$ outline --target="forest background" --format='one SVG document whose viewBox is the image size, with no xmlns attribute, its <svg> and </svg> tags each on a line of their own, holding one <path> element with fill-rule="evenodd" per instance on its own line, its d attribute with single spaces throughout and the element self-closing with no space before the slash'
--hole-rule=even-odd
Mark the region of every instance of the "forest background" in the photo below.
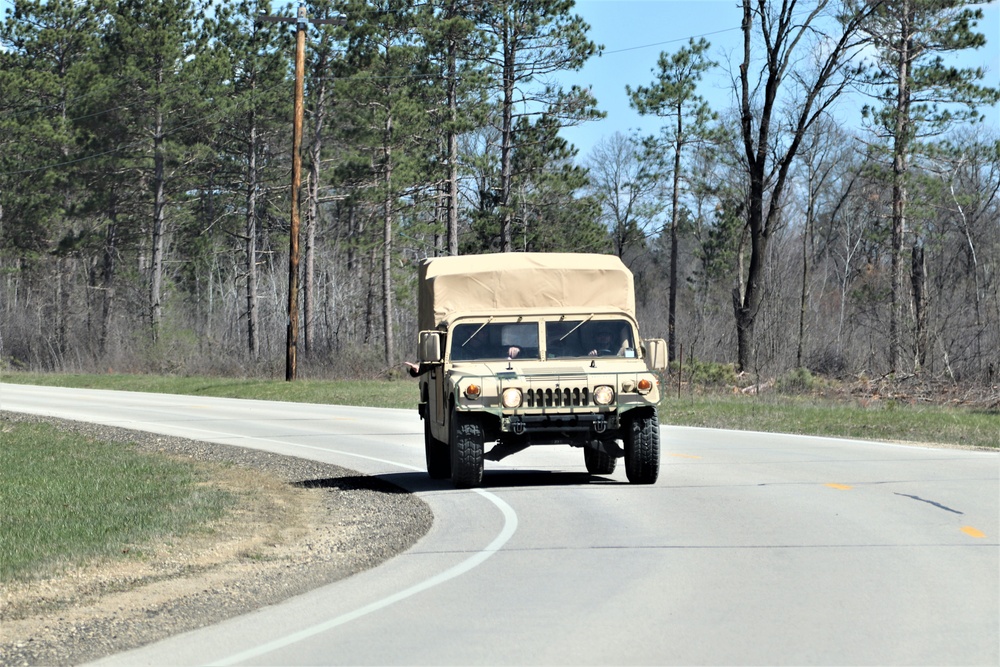
<svg viewBox="0 0 1000 667">
<path fill-rule="evenodd" d="M 632 107 L 662 122 L 659 132 L 607 135 L 583 157 L 559 133 L 566 127 L 600 120 L 599 104 L 587 88 L 558 83 L 600 52 L 569 0 L 307 2 L 306 16 L 342 22 L 301 25 L 306 37 L 301 242 L 298 370 L 305 377 L 383 377 L 395 374 L 416 343 L 416 266 L 426 256 L 491 252 L 556 251 L 617 253 L 634 272 L 643 335 L 668 337 L 672 357 L 721 363 L 759 379 L 801 369 L 841 378 L 918 374 L 968 385 L 995 386 L 1000 370 L 1000 122 L 995 118 L 996 72 L 950 66 L 953 53 L 985 47 L 976 6 L 955 0 L 743 1 L 741 48 L 717 63 L 703 37 L 661 55 L 650 81 L 623 82 Z M 46 371 L 196 373 L 278 378 L 285 371 L 288 316 L 295 27 L 258 19 L 262 15 L 296 16 L 296 9 L 253 0 L 14 1 L 0 30 L 0 368 Z M 707 76 L 721 77 L 732 86 L 732 108 L 711 108 L 698 91 Z M 847 94 L 866 102 L 846 121 L 840 104 Z"/>
</svg>

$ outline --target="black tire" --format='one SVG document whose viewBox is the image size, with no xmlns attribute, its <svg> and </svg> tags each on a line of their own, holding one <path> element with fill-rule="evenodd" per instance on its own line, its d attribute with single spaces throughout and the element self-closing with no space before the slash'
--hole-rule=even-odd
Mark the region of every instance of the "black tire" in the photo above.
<svg viewBox="0 0 1000 667">
<path fill-rule="evenodd" d="M 610 475 L 616 470 L 617 459 L 601 450 L 594 449 L 589 447 L 584 447 L 584 455 L 587 471 L 593 475 Z"/>
<path fill-rule="evenodd" d="M 660 448 L 659 425 L 656 410 L 633 410 L 626 425 L 624 442 L 626 475 L 630 482 L 636 484 L 652 484 L 657 481 L 660 463 Z"/>
<path fill-rule="evenodd" d="M 448 444 L 436 438 L 432 435 L 429 417 L 424 419 L 425 451 L 425 455 L 428 474 L 433 479 L 446 479 L 450 477 L 451 472 L 450 453 Z"/>
<path fill-rule="evenodd" d="M 484 463 L 484 435 L 483 428 L 478 417 L 471 414 L 452 410 L 449 435 L 450 443 L 450 456 L 451 478 L 456 488 L 471 488 L 480 486 L 482 482 Z"/>
</svg>

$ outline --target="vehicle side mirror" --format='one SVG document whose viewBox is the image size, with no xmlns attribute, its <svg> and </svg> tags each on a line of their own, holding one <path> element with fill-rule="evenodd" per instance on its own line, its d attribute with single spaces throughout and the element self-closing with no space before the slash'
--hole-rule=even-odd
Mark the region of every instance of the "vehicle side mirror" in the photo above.
<svg viewBox="0 0 1000 667">
<path fill-rule="evenodd" d="M 668 362 L 668 352 L 665 339 L 648 339 L 644 341 L 646 350 L 647 364 L 651 370 L 663 370 L 667 368 Z"/>
<path fill-rule="evenodd" d="M 430 331 L 421 331 L 419 334 L 419 361 L 425 363 L 441 363 L 443 360 L 442 339 L 441 332 L 432 330 Z"/>
</svg>

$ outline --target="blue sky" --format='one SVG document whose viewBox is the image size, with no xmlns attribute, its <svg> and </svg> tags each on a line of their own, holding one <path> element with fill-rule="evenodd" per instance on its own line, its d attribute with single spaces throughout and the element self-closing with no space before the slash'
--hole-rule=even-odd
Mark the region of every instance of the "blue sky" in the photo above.
<svg viewBox="0 0 1000 667">
<path fill-rule="evenodd" d="M 737 0 L 577 0 L 575 12 L 591 25 L 590 39 L 606 47 L 601 58 L 591 58 L 581 72 L 559 77 L 564 84 L 591 85 L 601 109 L 607 112 L 607 118 L 580 127 L 564 129 L 561 134 L 579 148 L 579 157 L 586 157 L 595 144 L 618 131 L 627 134 L 638 127 L 645 135 L 656 133 L 660 119 L 640 116 L 629 107 L 625 86 L 650 85 L 654 79 L 653 70 L 662 51 L 673 52 L 685 45 L 691 37 L 705 37 L 712 45 L 709 57 L 720 63 L 736 61 L 741 57 L 742 39 L 739 28 L 742 16 Z M 976 29 L 987 37 L 986 48 L 968 52 L 956 65 L 988 67 L 986 85 L 1000 86 L 1000 2 L 984 6 L 985 17 Z M 723 68 L 706 76 L 698 92 L 717 110 L 728 107 L 731 102 L 728 69 Z M 1000 128 L 1000 107 L 991 110 L 987 121 Z"/>
</svg>

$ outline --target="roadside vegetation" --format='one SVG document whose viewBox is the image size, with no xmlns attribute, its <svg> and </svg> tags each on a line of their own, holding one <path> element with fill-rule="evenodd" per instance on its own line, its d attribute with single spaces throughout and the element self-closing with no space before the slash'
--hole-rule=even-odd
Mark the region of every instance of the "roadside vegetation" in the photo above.
<svg viewBox="0 0 1000 667">
<path fill-rule="evenodd" d="M 416 381 L 354 380 L 298 380 L 291 382 L 280 380 L 247 379 L 219 377 L 186 377 L 170 375 L 8 373 L 0 374 L 0 382 L 81 388 L 131 391 L 310 403 L 320 403 L 387 408 L 415 408 L 419 397 Z"/>
<path fill-rule="evenodd" d="M 891 399 L 887 400 L 842 402 L 827 398 L 811 396 L 751 396 L 730 395 L 691 395 L 666 399 L 661 403 L 660 421 L 670 424 L 740 430 L 822 436 L 881 441 L 970 446 L 997 449 L 1000 445 L 1000 414 L 995 410 L 906 403 Z"/>
<path fill-rule="evenodd" d="M 876 440 L 999 448 L 1000 444 L 1000 393 L 995 389 L 961 391 L 952 386 L 931 385 L 914 378 L 896 382 L 860 378 L 847 382 L 818 377 L 802 369 L 763 383 L 751 383 L 727 365 L 694 362 L 664 377 L 661 383 L 660 421 L 666 424 Z M 5 373 L 0 378 L 3 382 L 86 388 L 408 409 L 415 409 L 418 400 L 417 383 L 411 380 L 309 380 L 295 381 L 171 376 Z"/>
<path fill-rule="evenodd" d="M 3 445 L 0 449 L 0 514 L 3 518 L 3 528 L 0 532 L 0 581 L 7 582 L 47 575 L 100 558 L 144 558 L 142 545 L 158 537 L 181 534 L 202 528 L 235 504 L 235 497 L 212 486 L 209 467 L 134 451 L 130 446 L 102 441 L 61 430 L 50 424 L 0 422 Z"/>
</svg>

